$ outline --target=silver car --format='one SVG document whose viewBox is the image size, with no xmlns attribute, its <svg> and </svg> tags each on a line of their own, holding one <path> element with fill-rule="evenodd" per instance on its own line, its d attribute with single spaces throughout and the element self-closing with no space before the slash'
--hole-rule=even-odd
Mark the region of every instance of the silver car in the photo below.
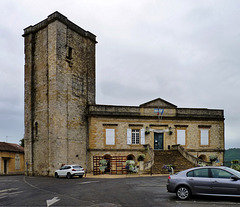
<svg viewBox="0 0 240 207">
<path fill-rule="evenodd" d="M 202 167 L 192 168 L 175 174 L 168 177 L 167 187 L 167 191 L 172 193 L 176 193 L 177 197 L 182 200 L 188 199 L 192 195 L 202 195 L 225 196 L 229 196 L 240 197 L 240 172 L 230 168 L 226 167 L 220 167 L 208 166 L 206 167 Z"/>
</svg>

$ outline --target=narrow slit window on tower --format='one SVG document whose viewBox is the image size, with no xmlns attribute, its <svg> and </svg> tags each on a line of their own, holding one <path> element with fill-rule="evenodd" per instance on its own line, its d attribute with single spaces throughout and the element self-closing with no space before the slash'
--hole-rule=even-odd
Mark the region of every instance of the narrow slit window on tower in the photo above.
<svg viewBox="0 0 240 207">
<path fill-rule="evenodd" d="M 69 47 L 68 48 L 67 55 L 67 59 L 72 59 L 72 52 L 73 48 Z"/>
<path fill-rule="evenodd" d="M 35 135 L 38 136 L 38 122 L 35 122 Z"/>
</svg>

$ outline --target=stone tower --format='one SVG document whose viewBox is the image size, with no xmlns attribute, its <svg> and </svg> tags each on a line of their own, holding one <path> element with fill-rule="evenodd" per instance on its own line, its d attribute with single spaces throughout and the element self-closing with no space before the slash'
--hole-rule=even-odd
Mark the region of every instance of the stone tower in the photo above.
<svg viewBox="0 0 240 207">
<path fill-rule="evenodd" d="M 84 30 L 73 23 L 60 13 L 55 12 L 46 19 L 35 25 L 26 28 L 23 35 L 25 44 L 25 136 L 25 159 L 26 167 L 25 173 L 29 175 L 53 175 L 54 171 L 63 164 L 79 164 L 86 167 L 88 161 L 87 156 L 88 132 L 87 115 L 88 105 L 95 104 L 95 52 L 96 36 L 89 32 Z"/>
</svg>

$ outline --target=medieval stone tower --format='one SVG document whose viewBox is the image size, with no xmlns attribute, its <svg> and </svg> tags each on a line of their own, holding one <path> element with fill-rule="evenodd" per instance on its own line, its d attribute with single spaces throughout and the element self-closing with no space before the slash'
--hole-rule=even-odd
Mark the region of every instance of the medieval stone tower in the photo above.
<svg viewBox="0 0 240 207">
<path fill-rule="evenodd" d="M 25 43 L 25 148 L 25 158 L 26 166 L 25 170 L 28 175 L 53 175 L 55 169 L 59 168 L 61 164 L 80 164 L 86 167 L 87 162 L 87 147 L 88 137 L 87 114 L 88 105 L 95 104 L 95 52 L 96 36 L 89 32 L 84 30 L 73 23 L 60 13 L 56 12 L 48 16 L 48 18 L 37 24 L 26 28 L 23 35 Z"/>
</svg>

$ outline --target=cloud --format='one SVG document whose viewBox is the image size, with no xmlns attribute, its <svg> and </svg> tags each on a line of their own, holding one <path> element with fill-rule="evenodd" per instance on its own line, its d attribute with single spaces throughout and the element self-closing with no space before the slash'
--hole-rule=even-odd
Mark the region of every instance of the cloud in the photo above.
<svg viewBox="0 0 240 207">
<path fill-rule="evenodd" d="M 160 97 L 180 107 L 190 107 L 219 108 L 225 110 L 227 147 L 240 146 L 238 139 L 238 128 L 240 121 L 238 117 L 240 99 L 239 94 L 240 82 L 239 59 L 240 49 L 240 29 L 239 25 L 240 17 L 239 10 L 240 2 L 235 0 L 228 1 L 224 0 L 183 0 L 159 1 L 151 0 L 129 1 L 124 0 L 106 1 L 87 0 L 79 1 L 75 0 L 49 1 L 44 0 L 34 2 L 27 0 L 18 1 L 12 0 L 4 0 L 0 2 L 2 10 L 0 14 L 0 41 L 1 47 L 0 103 L 1 121 L 11 117 L 11 128 L 7 128 L 6 121 L 0 129 L 0 137 L 9 135 L 8 131 L 14 131 L 15 137 L 22 138 L 23 130 L 23 88 L 24 56 L 22 32 L 24 28 L 39 22 L 55 11 L 59 11 L 79 26 L 97 35 L 97 63 L 96 67 L 97 75 L 97 103 L 123 105 L 139 105 L 150 100 Z"/>
</svg>

